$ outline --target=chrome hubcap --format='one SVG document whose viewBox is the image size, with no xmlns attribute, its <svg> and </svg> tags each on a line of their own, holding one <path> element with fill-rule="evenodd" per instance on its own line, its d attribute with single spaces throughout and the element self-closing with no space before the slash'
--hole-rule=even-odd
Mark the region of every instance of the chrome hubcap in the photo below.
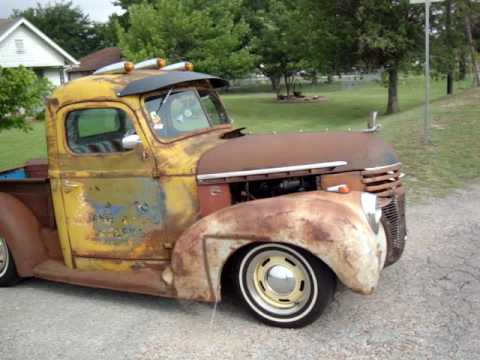
<svg viewBox="0 0 480 360">
<path fill-rule="evenodd" d="M 6 241 L 2 238 L 0 238 L 0 278 L 6 273 L 8 265 L 9 257 L 8 249 L 6 243 Z"/>
<path fill-rule="evenodd" d="M 312 291 L 312 284 L 305 267 L 301 261 L 296 257 L 286 252 L 279 250 L 268 250 L 257 254 L 252 258 L 247 267 L 246 279 L 246 284 L 249 292 L 257 304 L 264 309 L 270 312 L 278 315 L 285 316 L 295 313 L 303 308 L 308 301 Z"/>
<path fill-rule="evenodd" d="M 267 271 L 266 281 L 269 287 L 274 291 L 280 294 L 287 295 L 294 291 L 296 281 L 295 276 L 293 272 L 287 268 L 279 265 L 276 265 Z"/>
</svg>

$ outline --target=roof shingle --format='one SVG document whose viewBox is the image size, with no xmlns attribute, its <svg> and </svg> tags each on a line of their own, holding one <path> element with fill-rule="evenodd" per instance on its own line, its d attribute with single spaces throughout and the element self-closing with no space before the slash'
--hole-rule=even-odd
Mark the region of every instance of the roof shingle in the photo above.
<svg viewBox="0 0 480 360">
<path fill-rule="evenodd" d="M 80 59 L 80 66 L 73 68 L 68 72 L 87 72 L 94 71 L 102 67 L 115 63 L 122 61 L 121 50 L 115 47 L 111 47 L 109 48 L 105 48 L 90 54 Z"/>
<path fill-rule="evenodd" d="M 4 33 L 12 26 L 16 23 L 17 20 L 9 19 L 4 19 L 0 18 L 0 36 Z"/>
</svg>

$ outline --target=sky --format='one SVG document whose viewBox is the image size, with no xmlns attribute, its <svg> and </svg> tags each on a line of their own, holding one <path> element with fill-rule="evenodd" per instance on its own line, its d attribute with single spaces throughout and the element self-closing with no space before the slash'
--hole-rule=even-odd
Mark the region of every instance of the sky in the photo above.
<svg viewBox="0 0 480 360">
<path fill-rule="evenodd" d="M 95 21 L 104 22 L 108 20 L 109 15 L 115 12 L 121 13 L 121 9 L 112 5 L 112 0 L 72 0 L 73 4 L 81 8 L 85 13 L 89 15 L 90 19 Z M 46 5 L 49 3 L 55 3 L 55 0 L 0 0 L 0 18 L 8 18 L 12 13 L 13 9 L 18 9 L 23 10 L 30 7 L 35 7 L 37 2 L 42 5 Z"/>
</svg>

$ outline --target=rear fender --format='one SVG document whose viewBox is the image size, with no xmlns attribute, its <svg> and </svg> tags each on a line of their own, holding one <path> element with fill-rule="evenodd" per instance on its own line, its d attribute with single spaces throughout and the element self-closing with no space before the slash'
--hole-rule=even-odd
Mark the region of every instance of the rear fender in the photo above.
<svg viewBox="0 0 480 360">
<path fill-rule="evenodd" d="M 20 201 L 16 198 L 6 193 L 0 193 L 0 234 L 6 241 L 15 261 L 17 272 L 20 277 L 26 277 L 33 276 L 33 268 L 47 259 L 47 253 L 41 237 L 41 226 L 39 222 L 32 212 Z"/>
<path fill-rule="evenodd" d="M 178 297 L 211 302 L 219 301 L 221 296 L 220 285 L 222 269 L 228 258 L 239 249 L 249 244 L 270 242 L 289 244 L 305 249 L 317 257 L 331 268 L 341 282 L 354 291 L 366 294 L 372 293 L 378 282 L 380 273 L 384 265 L 386 252 L 386 241 L 383 229 L 377 236 L 372 232 L 361 207 L 360 192 L 353 192 L 349 194 L 340 194 L 324 192 L 308 192 L 297 194 L 247 202 L 223 209 L 204 218 L 189 228 L 175 244 L 172 259 L 172 268 L 175 275 L 174 282 Z"/>
</svg>

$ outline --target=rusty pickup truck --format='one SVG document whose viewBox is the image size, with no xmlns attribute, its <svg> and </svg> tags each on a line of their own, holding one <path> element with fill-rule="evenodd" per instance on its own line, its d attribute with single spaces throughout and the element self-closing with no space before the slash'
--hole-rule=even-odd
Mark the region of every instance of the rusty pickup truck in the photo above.
<svg viewBox="0 0 480 360">
<path fill-rule="evenodd" d="M 188 62 L 169 65 L 155 59 L 135 65 L 127 62 L 106 67 L 93 75 L 72 81 L 58 88 L 47 101 L 46 124 L 48 160 L 28 162 L 25 167 L 0 172 L 0 286 L 14 285 L 22 278 L 33 277 L 72 284 L 214 303 L 220 302 L 224 288 L 235 289 L 239 299 L 253 315 L 267 324 L 289 328 L 305 326 L 315 320 L 332 300 L 337 282 L 358 293 L 371 294 L 377 286 L 382 269 L 398 260 L 403 252 L 406 237 L 405 214 L 405 190 L 401 181 L 401 165 L 393 149 L 376 135 L 368 132 L 270 134 L 252 135 L 234 127 L 216 91 L 229 83 L 220 78 L 196 72 Z"/>
</svg>

